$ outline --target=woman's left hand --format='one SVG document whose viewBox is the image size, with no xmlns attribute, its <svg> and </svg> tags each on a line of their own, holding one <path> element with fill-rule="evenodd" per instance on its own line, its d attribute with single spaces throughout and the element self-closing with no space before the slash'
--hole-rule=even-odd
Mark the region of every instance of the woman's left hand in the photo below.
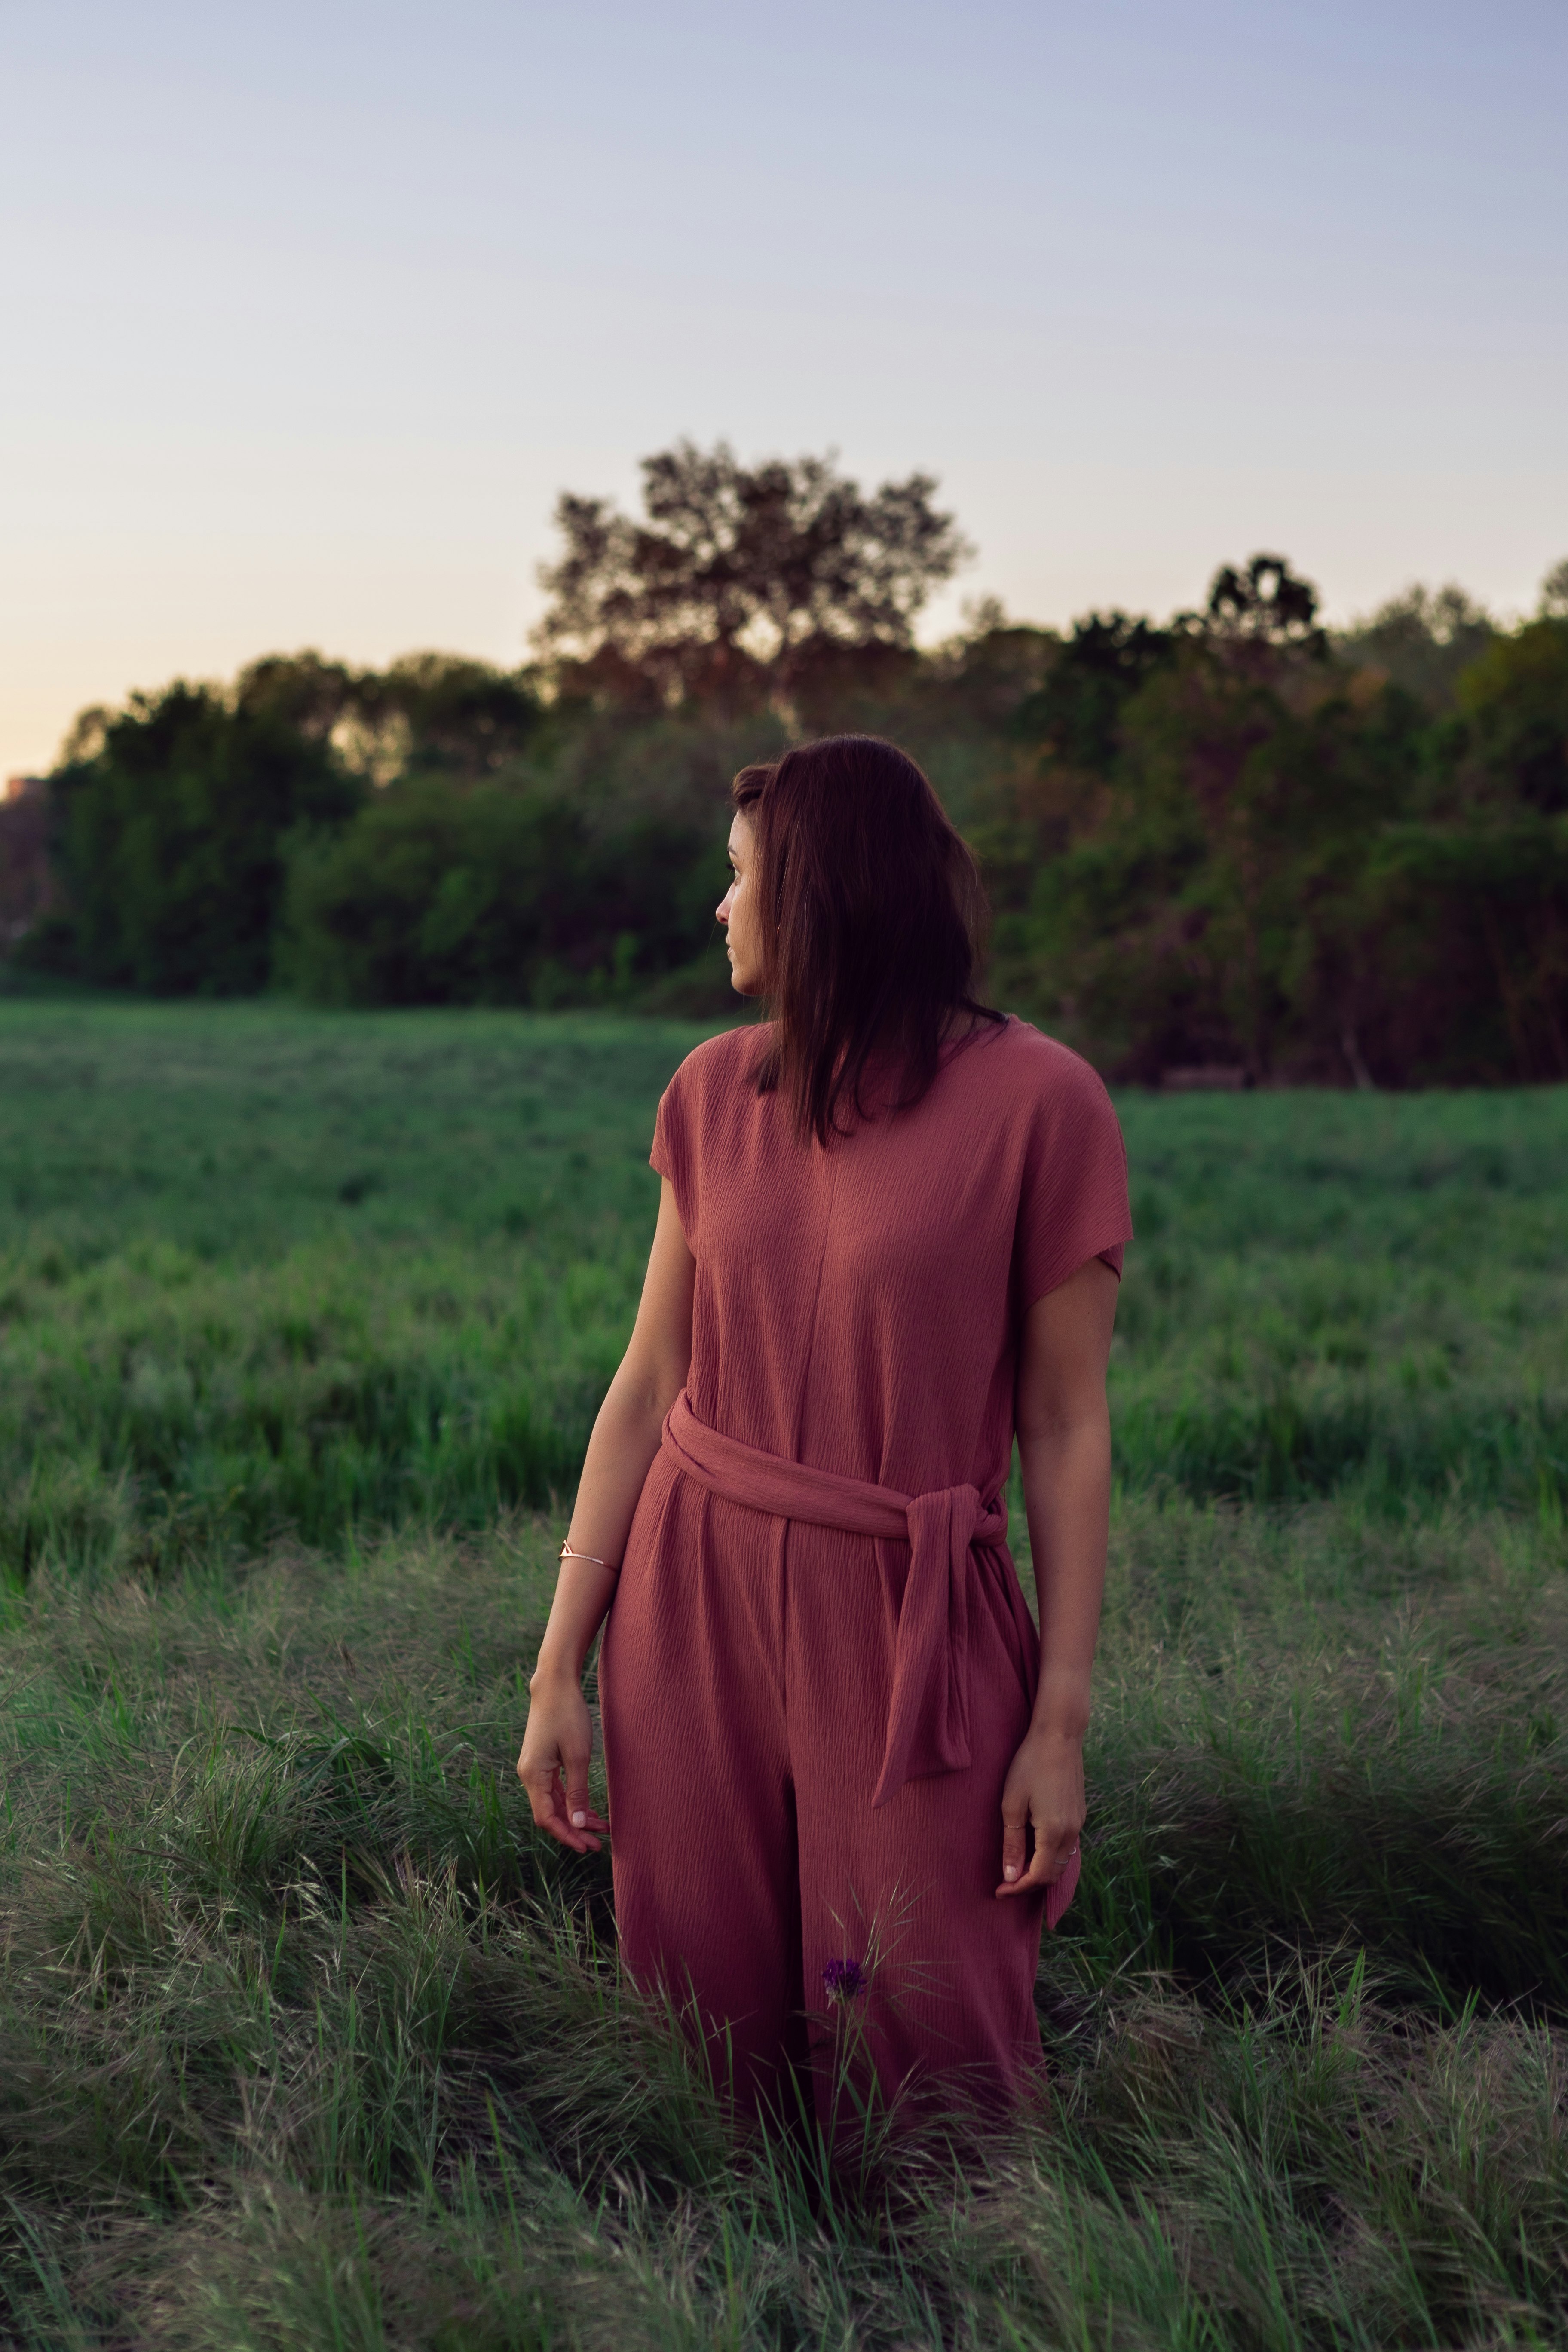
<svg viewBox="0 0 1568 2352">
<path fill-rule="evenodd" d="M 1002 1801 L 1003 1840 L 1003 1883 L 994 1890 L 999 1897 L 1038 1893 L 1059 1877 L 1079 1844 L 1087 1812 L 1081 1738 L 1044 1733 L 1032 1727 L 1012 1760 L 1005 1784 Z M 1035 1845 L 1026 1869 L 1026 1825 L 1033 1826 Z"/>
</svg>

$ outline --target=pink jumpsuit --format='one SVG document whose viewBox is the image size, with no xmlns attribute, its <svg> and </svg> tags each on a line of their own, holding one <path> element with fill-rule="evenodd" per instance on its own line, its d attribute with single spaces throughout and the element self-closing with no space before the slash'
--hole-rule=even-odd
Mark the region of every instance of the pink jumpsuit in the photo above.
<svg viewBox="0 0 1568 2352">
<path fill-rule="evenodd" d="M 743 2110 L 789 2103 L 780 2063 L 811 2060 L 819 2107 L 827 2096 L 823 2053 L 852 2034 L 888 2098 L 931 2089 L 991 2107 L 1025 2096 L 1040 2061 L 1033 1998 L 1043 1907 L 1037 1898 L 999 1902 L 1001 1784 L 1032 1712 L 1037 1647 L 999 1523 L 1012 1454 L 1016 1347 L 1024 1310 L 1097 1255 L 1119 1269 L 1131 1228 L 1121 1130 L 1100 1080 L 1069 1051 L 1014 1018 L 949 1050 L 931 1090 L 913 1110 L 879 1113 L 826 1149 L 795 1141 L 781 1098 L 755 1091 L 756 1028 L 710 1039 L 679 1068 L 660 1104 L 651 1162 L 669 1181 L 697 1270 L 689 1385 L 640 1496 L 603 1644 L 600 1671 L 620 1950 L 634 1977 L 679 2007 Z"/>
</svg>

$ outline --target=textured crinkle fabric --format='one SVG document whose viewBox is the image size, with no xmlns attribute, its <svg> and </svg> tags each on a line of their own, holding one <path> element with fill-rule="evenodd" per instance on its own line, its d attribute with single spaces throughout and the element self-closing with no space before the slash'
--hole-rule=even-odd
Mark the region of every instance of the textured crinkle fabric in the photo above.
<svg viewBox="0 0 1568 2352">
<path fill-rule="evenodd" d="M 818 2101 L 830 2101 L 834 2049 L 875 2068 L 887 2095 L 927 2084 L 992 2105 L 1026 2095 L 1040 2053 L 1032 2002 L 1041 1905 L 998 1901 L 1001 1782 L 1029 1718 L 1038 1660 L 1005 1543 L 973 1547 L 966 1601 L 968 1768 L 912 1778 L 878 1806 L 910 1546 L 750 1508 L 700 1486 L 664 1450 L 654 1463 L 634 1520 L 600 1665 L 620 1948 L 638 1980 L 661 1986 L 689 2014 L 745 2108 L 780 2096 L 779 2063 L 815 2052 Z M 697 1265 L 689 1403 L 699 1423 L 763 1454 L 914 1496 L 970 1485 L 989 1507 L 1004 1490 L 1012 1455 L 1016 1349 L 1024 1312 L 1093 1256 L 1119 1266 L 1131 1230 L 1121 1129 L 1101 1083 L 1083 1061 L 1023 1023 L 1009 1019 L 950 1049 L 930 1093 L 910 1110 L 880 1109 L 825 1148 L 798 1142 L 777 1095 L 758 1095 L 753 1075 L 765 1034 L 744 1028 L 708 1041 L 680 1066 L 660 1105 L 651 1163 L 668 1180 Z"/>
</svg>

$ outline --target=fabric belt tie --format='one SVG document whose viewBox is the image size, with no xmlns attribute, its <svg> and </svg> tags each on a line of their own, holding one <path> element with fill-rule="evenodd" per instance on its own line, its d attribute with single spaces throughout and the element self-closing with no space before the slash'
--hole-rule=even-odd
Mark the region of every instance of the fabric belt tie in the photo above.
<svg viewBox="0 0 1568 2352">
<path fill-rule="evenodd" d="M 910 1496 L 890 1488 L 799 1465 L 720 1433 L 697 1420 L 683 1389 L 663 1424 L 662 1448 L 688 1478 L 723 1499 L 776 1517 L 863 1536 L 910 1543 L 910 1558 L 895 1641 L 892 1688 L 881 1773 L 872 1802 L 878 1808 L 896 1796 L 906 1780 L 966 1769 L 971 1762 L 968 1662 L 970 1548 L 1002 1544 L 1007 1525 L 1005 1503 L 987 1506 L 971 1483 Z"/>
</svg>

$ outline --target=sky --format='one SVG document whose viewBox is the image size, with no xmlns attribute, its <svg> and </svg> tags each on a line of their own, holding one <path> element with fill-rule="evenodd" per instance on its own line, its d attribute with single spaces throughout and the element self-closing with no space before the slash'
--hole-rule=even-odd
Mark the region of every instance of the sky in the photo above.
<svg viewBox="0 0 1568 2352">
<path fill-rule="evenodd" d="M 1331 619 L 1366 611 L 1409 582 L 1458 580 L 1500 611 L 1523 612 L 1568 542 L 1568 16 L 1563 0 L 792 0 L 792 5 L 390 0 L 0 2 L 0 775 L 46 768 L 79 708 L 301 646 L 363 663 L 425 647 L 521 659 L 562 488 L 636 500 L 638 458 L 684 435 L 755 457 L 830 450 L 863 485 L 929 470 L 977 552 L 925 620 L 928 636 L 960 626 L 964 602 L 996 595 L 1016 616 L 1060 625 L 1096 605 L 1163 613 L 1199 601 L 1217 563 L 1279 551 L 1318 584 Z"/>
</svg>

